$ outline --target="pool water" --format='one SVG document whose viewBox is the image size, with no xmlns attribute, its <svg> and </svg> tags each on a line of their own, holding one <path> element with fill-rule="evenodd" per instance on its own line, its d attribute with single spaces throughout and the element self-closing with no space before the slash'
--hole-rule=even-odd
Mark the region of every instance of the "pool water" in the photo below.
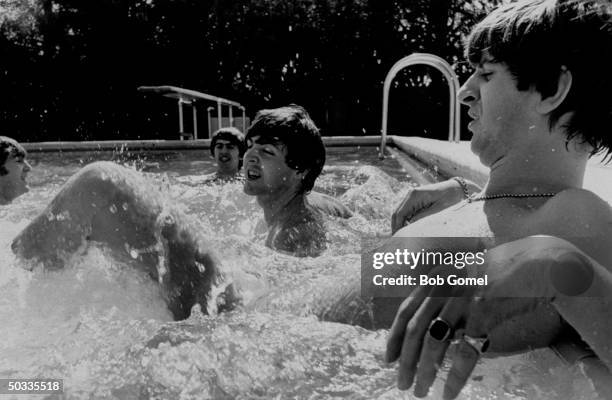
<svg viewBox="0 0 612 400">
<path fill-rule="evenodd" d="M 390 215 L 394 207 L 414 182 L 394 158 L 378 161 L 375 148 L 338 148 L 329 150 L 328 164 L 314 189 L 333 195 L 354 211 L 354 216 L 345 220 L 329 219 L 328 226 L 330 246 L 322 257 L 300 259 L 276 253 L 264 246 L 265 230 L 263 215 L 253 198 L 244 195 L 239 184 L 202 186 L 202 175 L 214 170 L 207 150 L 139 155 L 125 152 L 97 153 L 32 154 L 31 191 L 9 206 L 0 207 L 0 378 L 64 378 L 65 399 L 260 399 L 313 398 L 392 399 L 412 396 L 395 390 L 395 366 L 383 362 L 386 330 L 371 331 L 346 323 L 322 322 L 315 316 L 327 307 L 326 298 L 359 282 L 361 239 L 377 242 L 390 235 Z M 90 246 L 84 254 L 75 255 L 67 267 L 59 271 L 25 270 L 9 249 L 13 237 L 41 212 L 67 178 L 90 160 L 112 159 L 139 170 L 195 220 L 225 265 L 247 289 L 243 294 L 246 306 L 229 313 L 206 317 L 196 307 L 187 321 L 173 322 L 156 283 L 125 261 L 114 259 L 103 246 Z M 504 399 L 589 399 L 595 397 L 589 384 L 576 369 L 561 364 L 547 351 L 481 362 L 461 398 Z M 441 398 L 443 379 L 438 379 L 429 397 Z"/>
</svg>

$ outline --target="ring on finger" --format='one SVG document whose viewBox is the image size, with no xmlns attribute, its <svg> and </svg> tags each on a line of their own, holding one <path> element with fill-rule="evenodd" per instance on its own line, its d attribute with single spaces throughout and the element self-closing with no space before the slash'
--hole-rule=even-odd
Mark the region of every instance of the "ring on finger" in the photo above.
<svg viewBox="0 0 612 400">
<path fill-rule="evenodd" d="M 463 334 L 463 340 L 479 354 L 477 355 L 482 355 L 489 348 L 490 342 L 487 336 L 479 337 L 478 338 L 470 336 L 466 334 Z"/>
<path fill-rule="evenodd" d="M 448 340 L 452 336 L 453 332 L 453 328 L 445 319 L 438 317 L 432 321 L 429 327 L 428 332 L 431 337 L 438 342 L 442 342 Z"/>
</svg>

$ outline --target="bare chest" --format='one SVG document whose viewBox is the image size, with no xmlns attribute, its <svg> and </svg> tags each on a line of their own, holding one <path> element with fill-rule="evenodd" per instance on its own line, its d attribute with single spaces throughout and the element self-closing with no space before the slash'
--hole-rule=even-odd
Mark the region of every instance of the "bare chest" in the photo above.
<svg viewBox="0 0 612 400">
<path fill-rule="evenodd" d="M 504 242 L 502 238 L 523 237 L 529 235 L 536 234 L 534 222 L 538 220 L 538 214 L 536 208 L 520 207 L 508 202 L 495 204 L 480 202 L 469 203 L 464 202 L 409 225 L 402 230 L 402 236 L 423 237 L 469 237 L 498 238 Z"/>
</svg>

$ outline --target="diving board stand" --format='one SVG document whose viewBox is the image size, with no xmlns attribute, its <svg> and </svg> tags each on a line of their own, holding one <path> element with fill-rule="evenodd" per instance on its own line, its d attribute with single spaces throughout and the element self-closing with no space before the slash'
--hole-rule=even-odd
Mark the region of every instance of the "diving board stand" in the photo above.
<svg viewBox="0 0 612 400">
<path fill-rule="evenodd" d="M 196 102 L 207 101 L 216 103 L 217 107 L 218 128 L 221 128 L 223 123 L 222 114 L 222 106 L 228 106 L 229 111 L 229 126 L 233 126 L 234 119 L 233 116 L 233 108 L 235 107 L 242 110 L 242 132 L 246 132 L 246 108 L 239 103 L 219 97 L 196 91 L 173 86 L 141 86 L 137 88 L 138 91 L 149 94 L 158 94 L 169 98 L 176 99 L 178 103 L 179 130 L 180 140 L 189 139 L 198 139 L 198 131 Z M 193 133 L 185 132 L 184 127 L 184 113 L 183 106 L 188 105 L 192 106 L 193 125 Z M 212 135 L 211 128 L 211 107 L 207 108 L 208 120 L 208 127 L 209 129 L 208 136 Z"/>
</svg>

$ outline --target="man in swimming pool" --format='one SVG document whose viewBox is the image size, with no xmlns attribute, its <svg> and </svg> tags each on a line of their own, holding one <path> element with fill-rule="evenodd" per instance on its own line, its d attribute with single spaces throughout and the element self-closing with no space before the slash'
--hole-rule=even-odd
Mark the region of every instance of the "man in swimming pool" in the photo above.
<svg viewBox="0 0 612 400">
<path fill-rule="evenodd" d="M 90 241 L 104 244 L 115 256 L 142 270 L 161 285 L 169 308 L 177 320 L 188 318 L 193 304 L 200 304 L 203 312 L 213 314 L 222 309 L 232 307 L 238 298 L 230 279 L 221 269 L 221 265 L 208 243 L 190 219 L 157 188 L 152 185 L 138 172 L 111 162 L 95 162 L 84 167 L 67 181 L 45 210 L 17 235 L 12 244 L 13 252 L 34 265 L 38 264 L 49 270 L 63 268 L 70 259 L 86 250 Z M 25 179 L 30 167 L 26 160 L 26 151 L 13 139 L 0 137 L 0 198 L 3 204 L 7 204 L 28 190 Z"/>
<path fill-rule="evenodd" d="M 242 180 L 243 176 L 241 174 L 242 160 L 245 150 L 244 135 L 236 128 L 230 127 L 220 129 L 213 133 L 210 146 L 211 155 L 215 161 L 217 168 L 216 172 L 208 176 L 205 183 L 211 183 L 226 182 L 236 180 Z"/>
<path fill-rule="evenodd" d="M 4 136 L 0 136 L 0 205 L 9 204 L 12 200 L 29 191 L 26 180 L 27 174 L 32 168 L 26 160 L 27 152 L 19 143 L 12 139 Z"/>
<path fill-rule="evenodd" d="M 180 210 L 137 172 L 109 162 L 97 162 L 87 166 L 69 179 L 44 212 L 32 221 L 13 241 L 13 251 L 26 259 L 34 259 L 48 269 L 60 268 L 90 241 L 103 243 L 119 255 L 128 256 L 138 262 L 153 279 L 160 282 L 168 294 L 169 307 L 177 319 L 187 318 L 193 303 L 200 303 L 205 311 L 236 302 L 236 294 L 230 282 L 220 270 L 218 261 L 198 230 Z M 270 227 L 267 243 L 270 247 L 299 256 L 317 256 L 325 247 L 325 234 L 320 215 L 305 197 L 321 171 L 325 158 L 325 151 L 316 126 L 301 107 L 291 106 L 282 109 L 262 111 L 250 131 L 250 148 L 247 157 L 249 178 L 245 183 L 245 192 L 257 195 Z M 317 209 L 342 212 L 336 204 L 319 195 L 314 198 Z M 213 290 L 218 292 L 220 286 L 224 295 L 217 301 L 211 297 Z"/>
<path fill-rule="evenodd" d="M 608 51 L 612 46 L 612 6 L 610 2 L 594 0 L 533 0 L 514 3 L 498 8 L 474 28 L 467 42 L 466 55 L 476 70 L 460 90 L 459 98 L 469 109 L 472 150 L 490 170 L 489 180 L 480 194 L 402 228 L 386 246 L 389 250 L 394 248 L 453 247 L 452 240 L 435 237 L 474 237 L 474 249 L 488 247 L 487 270 L 490 284 L 474 291 L 452 288 L 452 296 L 470 294 L 474 296 L 451 297 L 440 289 L 420 287 L 403 302 L 395 316 L 387 346 L 387 360 L 400 360 L 398 387 L 406 390 L 414 384 L 415 396 L 426 396 L 454 336 L 457 342 L 452 366 L 445 384 L 444 398 L 454 398 L 465 384 L 478 359 L 486 354 L 514 352 L 550 345 L 567 336 L 576 336 L 591 348 L 580 353 L 593 375 L 608 376 L 612 368 L 611 323 L 612 263 L 612 212 L 609 205 L 594 194 L 582 188 L 586 162 L 591 155 L 601 151 L 610 152 L 612 140 L 607 130 L 612 124 L 612 66 Z M 375 305 L 381 324 L 391 322 L 399 301 L 380 298 Z M 596 384 L 601 392 L 611 394 L 601 381 Z"/>
<path fill-rule="evenodd" d="M 326 247 L 326 238 L 321 213 L 309 203 L 306 194 L 310 192 L 325 163 L 325 149 L 317 127 L 304 109 L 296 104 L 285 107 L 259 111 L 249 129 L 246 137 L 247 149 L 244 158 L 245 179 L 244 192 L 257 197 L 257 201 L 263 209 L 265 220 L 268 226 L 266 245 L 276 250 L 285 252 L 298 256 L 318 256 Z"/>
</svg>

